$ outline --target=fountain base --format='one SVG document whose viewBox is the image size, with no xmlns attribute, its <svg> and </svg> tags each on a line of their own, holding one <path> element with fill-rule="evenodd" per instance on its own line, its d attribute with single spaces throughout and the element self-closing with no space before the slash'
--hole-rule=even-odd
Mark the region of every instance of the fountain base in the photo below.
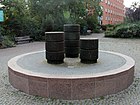
<svg viewBox="0 0 140 105">
<path fill-rule="evenodd" d="M 76 100 L 89 99 L 102 96 L 113 94 L 121 91 L 127 88 L 132 84 L 134 76 L 134 71 L 135 61 L 131 58 L 125 55 L 113 52 L 105 51 L 99 51 L 99 55 L 100 57 L 96 64 L 86 64 L 80 63 L 80 58 L 65 58 L 63 64 L 51 65 L 53 64 L 48 64 L 44 56 L 45 51 L 36 51 L 38 52 L 34 52 L 21 55 L 15 57 L 10 60 L 9 60 L 8 64 L 9 80 L 12 86 L 28 94 L 41 96 L 44 97 L 51 98 L 55 98 L 67 100 Z"/>
</svg>

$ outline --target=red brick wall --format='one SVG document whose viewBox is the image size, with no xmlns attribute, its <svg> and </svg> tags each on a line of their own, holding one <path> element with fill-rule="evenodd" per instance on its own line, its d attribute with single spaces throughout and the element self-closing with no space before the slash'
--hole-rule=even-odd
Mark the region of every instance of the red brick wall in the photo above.
<svg viewBox="0 0 140 105">
<path fill-rule="evenodd" d="M 103 8 L 103 15 L 102 24 L 105 24 L 103 25 L 108 24 L 113 24 L 122 23 L 124 20 L 125 15 L 124 10 L 124 3 L 123 5 L 124 1 L 125 0 L 102 0 L 102 2 L 100 3 Z"/>
</svg>

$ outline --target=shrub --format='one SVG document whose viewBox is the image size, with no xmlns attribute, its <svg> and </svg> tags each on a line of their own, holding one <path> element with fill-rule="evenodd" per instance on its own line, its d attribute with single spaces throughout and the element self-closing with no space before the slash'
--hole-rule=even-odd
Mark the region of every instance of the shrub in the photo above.
<svg viewBox="0 0 140 105">
<path fill-rule="evenodd" d="M 89 30 L 94 31 L 96 29 L 97 30 L 98 21 L 96 17 L 92 16 L 88 16 L 87 19 L 87 25 Z"/>
<path fill-rule="evenodd" d="M 81 18 L 77 19 L 76 23 L 79 24 L 80 24 L 80 31 L 82 35 L 86 34 L 87 30 L 87 21 L 85 19 Z"/>
<path fill-rule="evenodd" d="M 2 47 L 4 48 L 11 47 L 15 46 L 13 41 L 11 41 L 11 40 L 8 36 L 4 36 L 2 43 Z"/>
<path fill-rule="evenodd" d="M 114 28 L 118 25 L 114 25 L 108 24 L 106 25 L 101 25 L 101 27 L 103 31 L 107 31 L 108 28 Z"/>
<path fill-rule="evenodd" d="M 111 37 L 126 38 L 131 38 L 140 37 L 139 32 L 140 34 L 140 24 L 138 23 L 128 23 L 126 24 L 121 24 L 114 27 L 114 29 L 109 31 L 108 29 L 105 33 L 106 38 L 107 37 Z"/>
<path fill-rule="evenodd" d="M 107 30 L 107 26 L 105 25 L 101 25 L 102 30 L 105 31 Z"/>
</svg>

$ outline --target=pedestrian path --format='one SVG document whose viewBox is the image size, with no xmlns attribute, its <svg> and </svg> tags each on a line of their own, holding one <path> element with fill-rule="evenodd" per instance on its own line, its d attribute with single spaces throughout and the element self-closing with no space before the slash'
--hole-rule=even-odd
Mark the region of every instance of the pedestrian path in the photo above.
<svg viewBox="0 0 140 105">
<path fill-rule="evenodd" d="M 104 96 L 94 99 L 89 99 L 78 101 L 80 100 L 70 101 L 54 99 L 50 99 L 44 98 L 38 96 L 34 96 L 26 94 L 12 87 L 9 82 L 8 77 L 7 64 L 8 60 L 15 56 L 25 53 L 36 51 L 44 50 L 44 42 L 37 42 L 25 44 L 17 45 L 17 47 L 10 48 L 4 49 L 0 49 L 0 105 L 140 105 L 140 39 L 121 39 L 109 38 L 105 38 L 104 39 L 103 34 L 91 34 L 93 35 L 83 36 L 80 37 L 94 37 L 99 38 L 100 41 L 99 46 L 100 44 L 99 49 L 104 50 L 112 51 L 117 52 L 130 56 L 136 61 L 135 74 L 135 78 L 133 84 L 127 89 L 118 93 L 119 94 L 108 95 L 110 96 Z"/>
</svg>

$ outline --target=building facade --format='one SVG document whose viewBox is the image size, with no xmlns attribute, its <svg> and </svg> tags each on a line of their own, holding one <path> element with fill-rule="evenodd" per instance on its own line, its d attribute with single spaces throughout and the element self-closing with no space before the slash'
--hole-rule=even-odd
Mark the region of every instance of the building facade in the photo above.
<svg viewBox="0 0 140 105">
<path fill-rule="evenodd" d="M 124 21 L 125 13 L 124 9 L 125 11 L 124 0 L 101 0 L 101 3 L 100 4 L 103 10 L 103 16 L 101 18 L 101 22 L 103 25 L 110 24 L 116 24 L 121 23 Z"/>
</svg>

